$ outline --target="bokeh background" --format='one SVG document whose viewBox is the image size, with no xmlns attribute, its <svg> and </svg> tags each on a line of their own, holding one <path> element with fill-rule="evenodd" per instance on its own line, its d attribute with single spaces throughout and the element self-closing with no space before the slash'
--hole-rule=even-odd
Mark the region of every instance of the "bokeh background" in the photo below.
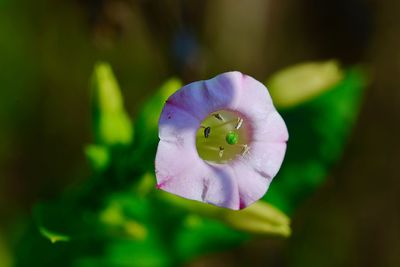
<svg viewBox="0 0 400 267">
<path fill-rule="evenodd" d="M 208 78 L 225 71 L 239 70 L 262 80 L 281 68 L 304 61 L 337 59 L 345 66 L 360 64 L 368 67 L 370 83 L 365 92 L 360 114 L 346 147 L 344 155 L 331 172 L 326 183 L 296 211 L 292 221 L 293 235 L 288 239 L 257 238 L 232 251 L 207 255 L 192 262 L 187 266 L 400 266 L 400 177 L 397 169 L 400 155 L 400 2 L 396 0 L 319 0 L 181 1 L 86 0 L 56 1 L 0 0 L 0 266 L 13 262 L 13 248 L 20 238 L 34 202 L 53 198 L 69 187 L 79 184 L 89 173 L 82 146 L 91 142 L 89 78 L 96 60 L 106 60 L 111 63 L 121 86 L 127 111 L 133 117 L 162 82 L 172 76 L 179 77 L 185 82 Z"/>
</svg>

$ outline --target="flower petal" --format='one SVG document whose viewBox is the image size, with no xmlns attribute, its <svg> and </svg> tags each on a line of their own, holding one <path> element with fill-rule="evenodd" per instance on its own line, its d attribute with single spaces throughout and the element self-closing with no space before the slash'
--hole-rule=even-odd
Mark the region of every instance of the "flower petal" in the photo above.
<svg viewBox="0 0 400 267">
<path fill-rule="evenodd" d="M 164 107 L 160 117 L 159 124 L 159 138 L 164 141 L 174 142 L 181 143 L 186 142 L 195 143 L 195 138 L 196 132 L 200 124 L 200 121 L 185 110 L 180 107 L 167 102 Z"/>
<path fill-rule="evenodd" d="M 271 111 L 266 119 L 261 119 L 253 122 L 252 128 L 253 130 L 253 137 L 254 141 L 275 142 L 286 142 L 288 139 L 288 131 L 286 125 L 281 116 L 276 110 Z"/>
<path fill-rule="evenodd" d="M 254 169 L 243 161 L 237 160 L 232 165 L 236 178 L 238 184 L 240 203 L 240 210 L 250 205 L 262 197 L 266 192 L 270 184 L 271 180 L 267 178 L 262 176 L 259 172 L 254 171 Z"/>
<path fill-rule="evenodd" d="M 221 74 L 211 79 L 205 81 L 205 84 L 209 95 L 213 100 L 211 111 L 215 111 L 223 109 L 231 109 L 235 110 L 236 108 L 242 92 L 242 86 L 243 74 L 236 71 Z"/>
<path fill-rule="evenodd" d="M 190 148 L 188 143 L 180 145 L 175 143 L 160 141 L 157 150 L 155 162 L 155 170 L 157 181 L 157 187 L 166 191 L 188 198 L 201 201 L 201 194 L 204 182 L 201 177 L 191 175 L 191 173 L 196 174 L 202 170 L 198 163 L 203 161 L 198 156 L 195 148 Z"/>
<path fill-rule="evenodd" d="M 272 103 L 272 100 L 269 94 L 267 88 L 263 84 L 251 77 L 243 74 L 242 81 L 242 88 L 240 96 L 240 101 L 237 102 L 236 106 L 236 110 L 241 113 L 249 120 L 252 122 L 254 121 L 266 119 L 270 113 L 275 109 Z"/>
<path fill-rule="evenodd" d="M 264 177 L 270 180 L 277 174 L 283 161 L 286 149 L 286 143 L 273 143 L 257 142 L 253 142 L 250 146 L 249 152 L 241 158 L 250 166 L 252 166 L 254 170 Z"/>
<path fill-rule="evenodd" d="M 212 165 L 205 162 L 198 157 L 196 150 L 183 146 L 168 142 L 160 141 L 158 148 L 155 162 L 156 166 L 157 187 L 166 191 L 189 199 L 196 200 L 232 209 L 239 209 L 239 200 L 238 189 L 235 177 L 228 165 Z"/>
<path fill-rule="evenodd" d="M 168 99 L 167 102 L 180 107 L 199 119 L 202 120 L 211 113 L 221 109 L 232 108 L 238 100 L 238 94 L 240 90 L 242 75 L 240 72 L 229 72 L 217 76 L 209 80 L 194 82 L 185 86 L 179 90 Z"/>
<path fill-rule="evenodd" d="M 215 205 L 232 209 L 237 210 L 241 207 L 240 206 L 237 182 L 235 178 L 235 175 L 232 169 L 229 165 L 225 165 L 217 164 L 209 165 L 206 163 L 209 167 L 208 176 L 206 180 L 206 190 L 202 193 L 203 198 L 203 202 L 209 203 Z"/>
</svg>

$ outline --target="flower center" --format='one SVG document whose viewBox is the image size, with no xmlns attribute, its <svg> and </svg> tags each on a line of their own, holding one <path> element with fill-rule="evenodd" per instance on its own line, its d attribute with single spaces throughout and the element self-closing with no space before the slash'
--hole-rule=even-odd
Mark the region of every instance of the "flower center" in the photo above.
<svg viewBox="0 0 400 267">
<path fill-rule="evenodd" d="M 196 134 L 196 145 L 199 156 L 204 160 L 216 163 L 225 163 L 237 157 L 237 156 L 246 154 L 250 149 L 249 144 L 250 142 L 249 125 L 241 115 L 233 111 L 221 110 L 211 114 L 204 120 L 202 122 Z"/>
</svg>

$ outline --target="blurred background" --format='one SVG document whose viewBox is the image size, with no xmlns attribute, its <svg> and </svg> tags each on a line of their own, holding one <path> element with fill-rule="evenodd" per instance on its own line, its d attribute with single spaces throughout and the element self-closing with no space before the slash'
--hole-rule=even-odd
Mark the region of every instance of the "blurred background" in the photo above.
<svg viewBox="0 0 400 267">
<path fill-rule="evenodd" d="M 53 198 L 69 187 L 79 184 L 89 173 L 82 146 L 91 142 L 89 78 L 95 62 L 102 59 L 110 62 L 119 81 L 128 113 L 133 118 L 145 102 L 165 80 L 172 76 L 181 78 L 185 83 L 208 78 L 225 71 L 239 70 L 262 81 L 282 68 L 304 61 L 337 59 L 345 66 L 360 64 L 368 67 L 370 84 L 364 93 L 361 111 L 341 159 L 335 166 L 324 185 L 296 211 L 292 219 L 293 235 L 287 240 L 264 238 L 257 238 L 232 251 L 202 256 L 187 266 L 400 266 L 400 177 L 397 168 L 400 157 L 400 2 L 396 0 L 314 0 L 282 1 L 262 0 L 236 1 L 223 0 L 205 1 L 62 0 L 56 1 L 0 0 L 0 267 L 13 261 L 13 250 L 23 230 L 35 202 Z"/>
</svg>

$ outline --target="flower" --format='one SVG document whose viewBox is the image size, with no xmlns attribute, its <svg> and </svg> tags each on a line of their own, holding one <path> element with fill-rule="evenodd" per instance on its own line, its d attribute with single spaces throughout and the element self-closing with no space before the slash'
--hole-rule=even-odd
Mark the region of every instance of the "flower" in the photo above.
<svg viewBox="0 0 400 267">
<path fill-rule="evenodd" d="M 183 87 L 169 97 L 162 111 L 159 122 L 159 141 L 155 162 L 156 175 L 158 188 L 182 197 L 236 210 L 244 208 L 261 198 L 267 190 L 272 179 L 277 173 L 282 163 L 286 149 L 288 134 L 285 123 L 273 105 L 272 100 L 265 86 L 253 78 L 238 72 L 228 72 L 219 75 L 209 80 L 194 82 Z"/>
</svg>

